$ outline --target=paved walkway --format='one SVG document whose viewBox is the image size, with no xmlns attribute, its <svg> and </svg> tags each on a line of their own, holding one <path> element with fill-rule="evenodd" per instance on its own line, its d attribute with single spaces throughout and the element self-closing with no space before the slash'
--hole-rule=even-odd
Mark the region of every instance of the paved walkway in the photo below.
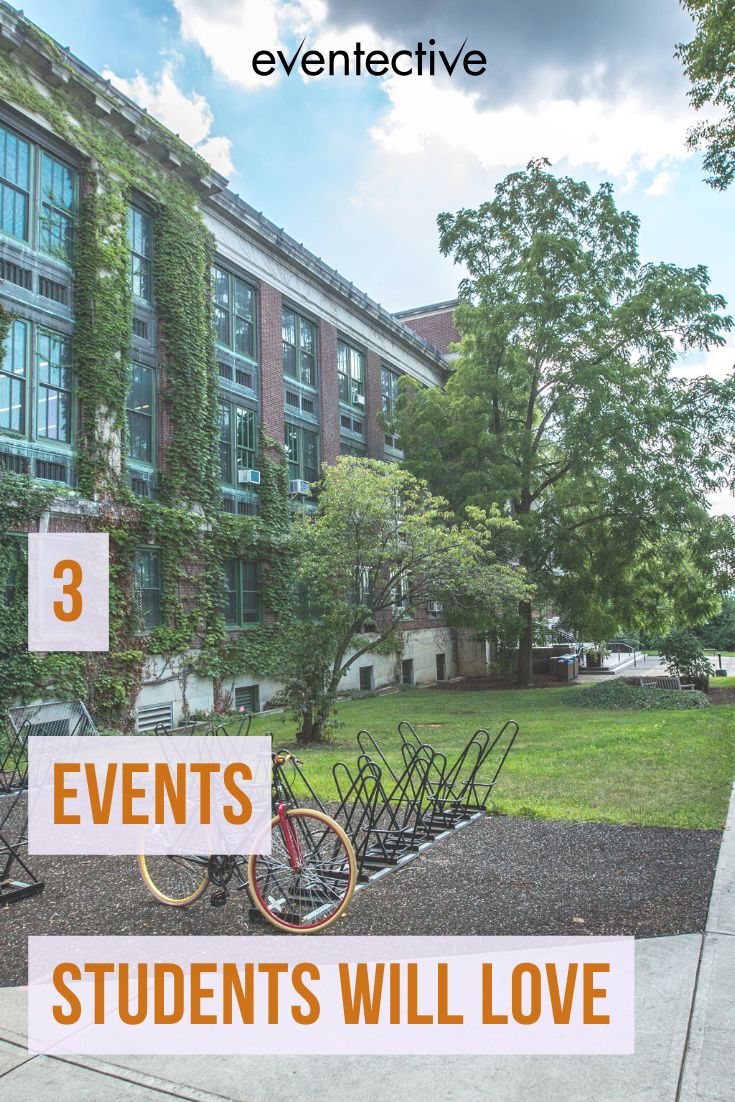
<svg viewBox="0 0 735 1102">
<path fill-rule="evenodd" d="M 500 1102 L 676 1102 L 735 1102 L 735 1010 L 732 996 L 735 971 L 735 792 L 734 788 L 704 933 L 638 940 L 637 953 L 636 1054 L 631 1057 L 281 1057 L 112 1057 L 105 1061 L 85 1057 L 57 1058 L 29 1055 L 26 1050 L 26 1000 L 23 988 L 0 989 L 0 1096 L 4 1102 L 164 1102 L 171 1097 L 199 1102 L 268 1102 L 287 1093 L 303 1102 L 336 1102 L 346 1097 L 356 1102 L 400 1096 L 402 1102 L 465 1102 L 469 1098 Z"/>
<path fill-rule="evenodd" d="M 584 675 L 584 683 L 591 682 L 595 677 L 618 676 L 623 677 L 646 676 L 670 676 L 668 669 L 660 657 L 637 654 L 633 660 L 631 656 L 621 654 L 619 663 L 614 662 L 618 655 L 612 655 L 608 661 L 610 665 L 610 673 L 599 675 L 592 674 Z M 728 676 L 735 676 L 735 657 L 723 657 L 722 662 L 723 667 L 727 672 Z M 719 665 L 716 657 L 708 656 L 713 666 L 713 671 Z M 714 672 L 710 684 L 717 684 Z"/>
</svg>

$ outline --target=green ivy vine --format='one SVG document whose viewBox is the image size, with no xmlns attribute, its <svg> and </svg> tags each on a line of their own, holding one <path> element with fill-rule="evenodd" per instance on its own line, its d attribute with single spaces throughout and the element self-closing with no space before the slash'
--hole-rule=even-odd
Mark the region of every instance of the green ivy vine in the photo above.
<svg viewBox="0 0 735 1102">
<path fill-rule="evenodd" d="M 23 540 L 12 534 L 31 530 L 64 490 L 39 486 L 28 477 L 4 474 L 0 478 L 0 600 L 13 581 L 13 600 L 0 626 L 0 657 L 5 675 L 0 690 L 0 707 L 56 691 L 84 698 L 100 724 L 130 730 L 148 656 L 155 656 L 214 681 L 216 703 L 228 705 L 226 684 L 246 668 L 258 676 L 277 675 L 283 667 L 286 629 L 294 617 L 286 463 L 281 443 L 261 435 L 260 515 L 246 518 L 221 514 L 218 463 L 218 381 L 211 301 L 211 270 L 215 244 L 202 219 L 195 185 L 174 170 L 156 162 L 99 119 L 68 88 L 43 86 L 14 56 L 0 55 L 0 97 L 46 120 L 52 129 L 83 156 L 80 203 L 73 258 L 75 323 L 73 364 L 82 419 L 76 439 L 79 493 L 96 503 L 96 516 L 84 519 L 84 527 L 110 533 L 110 650 L 108 654 L 35 656 L 26 650 L 26 601 Z M 125 485 L 126 414 L 133 311 L 126 209 L 137 193 L 145 196 L 154 216 L 154 297 L 160 331 L 160 395 L 171 429 L 161 451 L 159 501 L 139 500 Z M 239 632 L 227 631 L 221 611 L 224 559 L 246 555 L 263 562 L 266 623 Z M 135 554 L 141 544 L 160 548 L 163 580 L 161 626 L 145 634 L 134 582 Z M 144 124 L 194 179 L 207 175 L 210 166 L 149 116 Z M 65 54 L 32 26 L 26 31 L 56 64 L 84 81 Z M 0 305 L 0 338 L 4 339 L 12 315 Z M 100 88 L 90 82 L 90 90 L 99 98 Z"/>
</svg>

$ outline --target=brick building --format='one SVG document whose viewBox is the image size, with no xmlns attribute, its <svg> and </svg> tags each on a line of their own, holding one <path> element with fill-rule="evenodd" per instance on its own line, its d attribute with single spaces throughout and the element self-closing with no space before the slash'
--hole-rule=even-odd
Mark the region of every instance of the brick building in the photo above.
<svg viewBox="0 0 735 1102">
<path fill-rule="evenodd" d="M 452 360 L 454 354 L 449 351 L 450 345 L 459 341 L 459 334 L 454 323 L 454 311 L 458 303 L 457 299 L 397 312 L 394 316 L 421 337 L 442 352 L 448 362 Z"/>
<path fill-rule="evenodd" d="M 291 501 L 308 501 L 304 485 L 317 479 L 320 466 L 341 454 L 400 460 L 399 442 L 379 416 L 390 417 L 400 375 L 408 374 L 431 387 L 446 379 L 448 343 L 455 338 L 450 303 L 393 316 L 230 191 L 226 183 L 146 113 L 4 3 L 0 6 L 0 303 L 10 315 L 0 378 L 0 478 L 25 474 L 43 487 L 58 488 L 24 530 L 83 531 L 107 526 L 136 508 L 173 495 L 194 516 L 204 503 L 187 466 L 185 408 L 196 438 L 198 410 L 214 386 L 217 414 L 218 503 L 223 516 L 248 518 L 260 514 L 259 471 L 263 464 L 259 440 L 271 438 L 285 443 Z M 161 195 L 171 190 L 192 200 L 214 240 L 212 288 L 216 342 L 209 379 L 194 380 L 201 389 L 183 401 L 175 338 L 175 303 L 164 308 L 159 255 Z M 457 673 L 458 641 L 436 610 L 427 608 L 419 621 L 406 623 L 401 659 L 367 655 L 342 684 L 347 689 L 405 681 L 428 682 Z M 193 667 L 187 649 L 177 656 L 149 652 L 135 690 L 134 709 L 139 729 L 180 720 L 185 711 L 212 708 L 217 685 Z M 124 198 L 123 234 L 128 293 L 121 292 L 120 305 L 130 325 L 124 411 L 116 414 L 114 394 L 83 341 L 108 339 L 98 313 L 108 291 L 103 217 L 120 217 L 119 195 Z M 134 644 L 145 652 L 171 601 L 162 551 L 153 535 L 141 539 L 130 564 L 142 618 Z M 258 562 L 233 554 L 224 559 L 225 590 L 221 599 L 228 630 L 235 636 L 270 619 Z M 225 693 L 233 704 L 262 709 L 278 687 L 244 667 L 226 678 Z M 174 580 L 185 609 L 188 587 L 206 567 L 194 560 Z M 96 273 L 84 266 L 97 256 Z M 117 158 L 108 171 L 103 156 Z M 127 181 L 127 155 L 134 170 Z"/>
</svg>

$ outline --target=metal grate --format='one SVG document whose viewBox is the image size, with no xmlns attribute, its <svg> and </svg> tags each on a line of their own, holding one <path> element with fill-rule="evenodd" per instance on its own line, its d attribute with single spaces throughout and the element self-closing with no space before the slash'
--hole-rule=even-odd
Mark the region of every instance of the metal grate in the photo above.
<svg viewBox="0 0 735 1102">
<path fill-rule="evenodd" d="M 253 379 L 252 374 L 245 370 L 236 367 L 235 374 L 235 380 L 238 385 L 252 389 Z"/>
<path fill-rule="evenodd" d="M 154 472 L 149 472 L 129 471 L 128 476 L 129 484 L 130 488 L 137 496 L 149 499 L 156 499 L 156 480 Z"/>
<path fill-rule="evenodd" d="M 35 474 L 37 478 L 69 484 L 71 483 L 71 472 L 68 463 L 37 458 L 35 461 Z"/>
<path fill-rule="evenodd" d="M 255 516 L 259 515 L 260 498 L 255 494 L 248 496 L 237 496 L 230 494 L 222 494 L 222 508 L 225 513 L 241 515 L 242 516 Z"/>
<path fill-rule="evenodd" d="M 59 304 L 66 305 L 68 300 L 68 287 L 62 284 L 43 276 L 39 276 L 38 288 L 38 292 L 41 296 L 46 298 Z"/>
<path fill-rule="evenodd" d="M 0 451 L 0 468 L 20 474 L 30 474 L 30 461 L 28 457 L 5 451 Z"/>
<path fill-rule="evenodd" d="M 8 282 L 28 290 L 32 290 L 32 272 L 13 262 L 3 258 L 0 261 L 0 278 Z"/>
<path fill-rule="evenodd" d="M 259 686 L 253 685 L 251 686 L 243 686 L 235 688 L 235 706 L 237 710 L 244 708 L 245 712 L 251 713 L 260 711 L 259 700 Z"/>
<path fill-rule="evenodd" d="M 144 340 L 148 340 L 148 323 L 144 320 L 135 316 L 133 319 L 133 331 L 134 335 Z"/>
<path fill-rule="evenodd" d="M 219 363 L 218 368 L 219 376 L 227 381 L 233 381 L 233 371 L 232 366 L 224 363 Z"/>
<path fill-rule="evenodd" d="M 173 701 L 148 705 L 139 706 L 136 713 L 136 731 L 140 733 L 149 731 L 161 726 L 168 730 L 173 729 Z"/>
</svg>

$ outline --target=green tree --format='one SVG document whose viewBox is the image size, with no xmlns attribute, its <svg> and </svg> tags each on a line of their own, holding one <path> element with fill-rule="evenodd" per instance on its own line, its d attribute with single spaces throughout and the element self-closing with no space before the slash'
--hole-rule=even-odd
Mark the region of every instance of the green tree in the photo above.
<svg viewBox="0 0 735 1102">
<path fill-rule="evenodd" d="M 722 652 L 735 651 L 735 596 L 731 593 L 724 596 L 721 612 L 709 622 L 697 629 L 696 633 L 705 647 Z"/>
<path fill-rule="evenodd" d="M 677 539 L 698 576 L 690 584 L 702 598 L 695 615 L 705 619 L 717 606 L 714 564 L 705 552 L 707 525 L 704 492 L 725 480 L 728 460 L 723 431 L 721 447 L 709 448 L 703 434 L 713 432 L 719 409 L 714 381 L 688 383 L 671 378 L 679 350 L 719 345 L 732 325 L 722 297 L 710 293 L 706 268 L 640 263 L 637 244 L 638 219 L 617 209 L 609 183 L 592 192 L 586 183 L 551 175 L 543 162 L 532 162 L 525 171 L 511 174 L 497 186 L 494 199 L 477 209 L 439 215 L 440 249 L 465 268 L 455 320 L 462 340 L 445 390 L 406 390 L 398 411 L 408 467 L 460 512 L 468 505 L 500 508 L 519 522 L 508 538 L 507 561 L 521 562 L 541 601 L 554 601 L 565 620 L 597 639 L 603 629 L 636 626 L 619 622 L 640 601 L 644 582 L 650 604 L 674 597 L 655 561 L 671 557 Z M 519 685 L 532 682 L 533 609 L 529 600 L 520 602 Z"/>
<path fill-rule="evenodd" d="M 301 614 L 288 648 L 287 668 L 282 673 L 285 700 L 300 724 L 299 740 L 306 744 L 322 739 L 342 680 L 354 663 L 368 653 L 397 653 L 400 628 L 434 600 L 472 608 L 475 615 L 481 609 L 486 620 L 503 615 L 526 591 L 521 570 L 498 562 L 493 551 L 496 534 L 505 532 L 513 523 L 493 513 L 471 508 L 465 523 L 456 523 L 442 500 L 431 494 L 423 483 L 395 464 L 341 457 L 335 466 L 324 469 L 317 512 L 296 517 L 293 533 Z"/>
<path fill-rule="evenodd" d="M 689 131 L 688 140 L 689 148 L 705 150 L 704 166 L 709 175 L 706 182 L 719 189 L 725 189 L 735 179 L 735 6 L 731 0 L 683 0 L 683 5 L 695 22 L 696 34 L 691 42 L 678 44 L 676 54 L 683 62 L 685 71 L 692 85 L 689 94 L 690 101 L 698 111 L 710 105 L 720 117 L 713 121 L 704 119 Z"/>
</svg>

